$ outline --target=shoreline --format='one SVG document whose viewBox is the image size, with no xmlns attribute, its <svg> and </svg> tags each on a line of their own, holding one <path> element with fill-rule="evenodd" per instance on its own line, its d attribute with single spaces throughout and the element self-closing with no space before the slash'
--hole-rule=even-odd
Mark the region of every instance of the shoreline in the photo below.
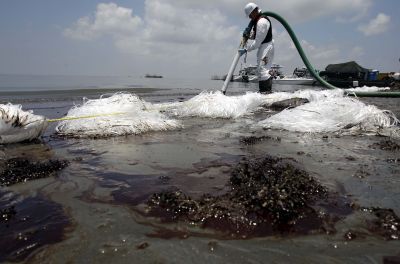
<svg viewBox="0 0 400 264">
<path fill-rule="evenodd" d="M 62 170 L 45 178 L 9 186 L 7 190 L 14 195 L 1 196 L 9 200 L 7 215 L 18 221 L 33 212 L 22 213 L 21 206 L 29 205 L 29 198 L 39 197 L 49 211 L 55 205 L 63 210 L 55 219 L 67 217 L 68 225 L 56 227 L 63 231 L 61 240 L 52 240 L 38 231 L 37 235 L 49 243 L 39 244 L 29 259 L 33 264 L 44 261 L 55 262 L 60 259 L 71 261 L 90 258 L 97 262 L 123 262 L 135 255 L 136 260 L 145 263 L 162 260 L 183 263 L 195 256 L 198 262 L 213 261 L 223 258 L 227 261 L 250 260 L 256 262 L 268 259 L 278 262 L 288 261 L 287 253 L 292 261 L 309 262 L 328 257 L 345 263 L 350 255 L 360 260 L 373 259 L 378 262 L 386 256 L 395 256 L 400 246 L 400 241 L 394 239 L 390 241 L 385 240 L 384 222 L 376 214 L 396 220 L 390 224 L 397 226 L 396 217 L 390 214 L 390 208 L 398 216 L 400 212 L 400 182 L 397 176 L 400 171 L 399 150 L 390 146 L 381 135 L 342 135 L 335 133 L 299 133 L 282 130 L 254 129 L 251 125 L 275 113 L 264 107 L 250 115 L 246 115 L 236 120 L 189 117 L 181 118 L 184 128 L 171 131 L 156 132 L 103 139 L 95 138 L 55 138 L 50 127 L 42 142 L 16 144 L 0 147 L 1 157 L 9 159 L 15 157 L 44 161 L 53 159 L 68 160 L 71 164 Z M 355 206 L 351 215 L 339 216 L 332 229 L 329 225 L 314 233 L 305 235 L 261 235 L 254 239 L 231 239 L 221 230 L 203 229 L 182 221 L 166 223 L 157 218 L 140 215 L 137 210 L 146 210 L 146 202 L 152 194 L 179 189 L 195 200 L 205 194 L 221 196 L 230 191 L 228 183 L 231 172 L 243 158 L 254 160 L 267 155 L 291 160 L 317 180 L 324 187 Z M 378 99 L 369 98 L 362 101 L 400 114 L 400 107 L 396 99 Z M 35 102 L 35 113 L 50 117 L 61 114 L 69 108 L 60 108 L 58 113 L 48 106 L 55 103 Z M 153 101 L 176 102 L 175 96 L 150 93 Z M 10 221 L 10 229 L 29 237 L 29 231 Z M 34 218 L 24 223 L 39 230 L 46 224 L 35 225 Z M 368 230 L 369 220 L 378 228 L 376 233 Z M 15 216 L 10 208 L 17 201 L 21 202 L 15 208 Z M 190 97 L 191 91 L 181 96 Z M 316 248 L 323 253 L 315 255 Z M 376 212 L 371 208 L 382 208 Z M 20 247 L 26 249 L 30 243 Z"/>
</svg>

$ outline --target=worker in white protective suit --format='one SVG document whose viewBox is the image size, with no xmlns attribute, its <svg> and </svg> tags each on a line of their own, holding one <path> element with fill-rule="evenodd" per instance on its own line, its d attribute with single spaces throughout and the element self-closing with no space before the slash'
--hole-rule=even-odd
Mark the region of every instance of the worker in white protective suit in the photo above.
<svg viewBox="0 0 400 264">
<path fill-rule="evenodd" d="M 260 93 L 270 93 L 272 89 L 272 77 L 270 71 L 274 55 L 274 41 L 272 35 L 272 27 L 271 22 L 268 17 L 263 15 L 261 11 L 257 5 L 253 3 L 248 3 L 245 7 L 245 13 L 251 20 L 248 26 L 244 31 L 243 36 L 246 39 L 252 39 L 253 41 L 249 43 L 248 49 L 240 49 L 239 51 L 242 56 L 245 52 L 249 52 L 257 49 L 257 62 L 259 82 L 259 89 Z"/>
</svg>

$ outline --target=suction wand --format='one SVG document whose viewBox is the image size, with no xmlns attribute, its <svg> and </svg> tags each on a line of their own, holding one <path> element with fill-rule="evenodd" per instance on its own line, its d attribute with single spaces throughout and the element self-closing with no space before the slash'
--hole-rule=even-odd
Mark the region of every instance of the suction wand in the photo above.
<svg viewBox="0 0 400 264">
<path fill-rule="evenodd" d="M 225 95 L 227 89 L 230 81 L 231 81 L 232 77 L 237 65 L 242 54 L 241 55 L 240 51 L 237 51 L 232 63 L 229 70 L 225 80 L 223 86 L 221 90 L 224 95 Z M 240 43 L 240 48 L 243 48 L 246 44 L 247 40 L 246 38 L 242 38 L 241 45 Z"/>
</svg>

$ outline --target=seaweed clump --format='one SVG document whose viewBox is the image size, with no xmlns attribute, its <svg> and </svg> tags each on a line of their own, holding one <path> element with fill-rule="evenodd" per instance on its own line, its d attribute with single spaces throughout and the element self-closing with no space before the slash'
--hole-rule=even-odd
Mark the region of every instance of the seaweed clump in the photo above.
<svg viewBox="0 0 400 264">
<path fill-rule="evenodd" d="M 2 209 L 0 209 L 0 223 L 6 223 L 10 221 L 16 215 L 16 211 L 14 206 L 10 206 L 10 207 Z"/>
<path fill-rule="evenodd" d="M 375 215 L 376 219 L 369 221 L 368 229 L 372 232 L 377 234 L 381 236 L 387 240 L 399 240 L 400 234 L 400 219 L 395 213 L 392 209 L 374 208 L 364 208 L 363 210 Z"/>
<path fill-rule="evenodd" d="M 268 156 L 264 158 L 241 161 L 233 171 L 231 175 L 229 184 L 231 188 L 226 194 L 219 196 L 204 195 L 198 199 L 193 199 L 179 190 L 154 194 L 148 201 L 148 215 L 158 217 L 167 222 L 174 221 L 185 221 L 202 227 L 215 229 L 229 234 L 230 237 L 242 237 L 240 238 L 286 233 L 308 233 L 315 230 L 320 230 L 324 224 L 322 217 L 312 205 L 318 200 L 324 200 L 327 196 L 327 190 L 305 171 L 282 159 Z"/>
<path fill-rule="evenodd" d="M 281 139 L 280 137 L 262 136 L 260 137 L 250 136 L 248 137 L 244 137 L 240 138 L 240 143 L 246 145 L 254 145 L 260 142 L 269 140 L 273 140 L 279 142 L 281 141 Z"/>
<path fill-rule="evenodd" d="M 375 149 L 378 148 L 382 150 L 389 151 L 399 151 L 400 149 L 400 145 L 395 142 L 394 141 L 389 139 L 390 140 L 384 140 L 374 144 L 370 146 Z"/>
<path fill-rule="evenodd" d="M 3 167 L 4 168 L 0 168 L 0 186 L 9 186 L 18 183 L 48 177 L 54 172 L 61 170 L 66 167 L 70 163 L 68 161 L 56 160 L 50 160 L 43 162 L 33 162 L 26 159 L 18 158 L 13 158 L 6 161 Z"/>
</svg>

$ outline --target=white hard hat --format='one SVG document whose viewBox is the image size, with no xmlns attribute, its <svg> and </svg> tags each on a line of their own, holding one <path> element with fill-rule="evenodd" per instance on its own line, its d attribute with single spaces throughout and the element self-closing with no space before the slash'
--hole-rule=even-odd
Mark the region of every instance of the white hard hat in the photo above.
<svg viewBox="0 0 400 264">
<path fill-rule="evenodd" d="M 254 11 L 257 8 L 259 7 L 254 3 L 248 3 L 245 7 L 245 13 L 248 18 L 253 10 Z"/>
</svg>

